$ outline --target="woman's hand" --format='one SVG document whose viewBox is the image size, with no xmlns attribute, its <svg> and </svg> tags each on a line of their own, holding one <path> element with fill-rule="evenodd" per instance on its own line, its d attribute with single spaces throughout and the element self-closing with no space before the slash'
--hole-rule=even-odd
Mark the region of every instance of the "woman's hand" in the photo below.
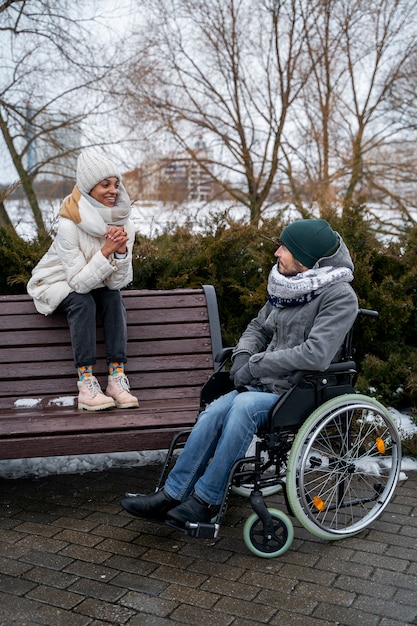
<svg viewBox="0 0 417 626">
<path fill-rule="evenodd" d="M 127 251 L 127 242 L 129 238 L 123 226 L 109 226 L 107 232 L 105 236 L 106 241 L 101 250 L 104 256 L 107 258 L 112 254 L 116 252 L 120 254 L 125 254 Z"/>
</svg>

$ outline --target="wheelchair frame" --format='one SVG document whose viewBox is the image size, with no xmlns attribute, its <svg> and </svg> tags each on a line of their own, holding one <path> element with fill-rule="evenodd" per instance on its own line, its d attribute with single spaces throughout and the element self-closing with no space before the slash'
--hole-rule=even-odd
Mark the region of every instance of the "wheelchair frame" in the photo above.
<svg viewBox="0 0 417 626">
<path fill-rule="evenodd" d="M 389 503 L 398 481 L 401 467 L 401 441 L 395 422 L 385 407 L 373 398 L 355 392 L 356 366 L 352 356 L 353 327 L 343 341 L 340 359 L 324 372 L 298 371 L 289 376 L 289 389 L 281 396 L 270 412 L 267 426 L 256 434 L 255 453 L 236 461 L 231 469 L 218 514 L 208 523 L 186 523 L 185 528 L 169 521 L 170 526 L 193 537 L 216 538 L 224 519 L 230 492 L 249 497 L 253 512 L 245 522 L 243 530 L 244 541 L 250 551 L 260 557 L 269 558 L 279 556 L 289 549 L 294 537 L 294 528 L 289 516 L 294 517 L 310 532 L 322 539 L 333 540 L 355 535 L 377 519 Z M 232 348 L 224 348 L 217 359 L 218 366 L 201 391 L 201 412 L 213 399 L 234 388 L 224 367 L 232 354 Z M 163 487 L 176 451 L 181 450 L 192 429 L 177 434 L 172 441 L 155 491 Z M 288 515 L 277 509 L 267 507 L 264 498 L 282 490 Z M 376 317 L 377 312 L 360 308 L 359 314 Z"/>
</svg>

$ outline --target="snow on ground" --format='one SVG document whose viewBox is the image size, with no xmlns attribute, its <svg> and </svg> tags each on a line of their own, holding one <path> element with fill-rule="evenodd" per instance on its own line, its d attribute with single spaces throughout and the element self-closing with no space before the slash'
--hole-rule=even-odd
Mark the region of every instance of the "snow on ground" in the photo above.
<svg viewBox="0 0 417 626">
<path fill-rule="evenodd" d="M 227 214 L 231 219 L 239 221 L 248 221 L 249 211 L 242 205 L 226 203 L 214 203 L 192 202 L 179 206 L 157 202 L 137 202 L 133 205 L 132 218 L 135 224 L 137 233 L 149 237 L 153 237 L 175 226 L 186 226 L 195 231 L 205 230 L 206 220 L 213 221 L 213 216 Z M 36 237 L 36 229 L 33 217 L 23 201 L 6 201 L 7 210 L 19 236 L 30 241 Z M 53 231 L 56 225 L 58 212 L 60 208 L 61 200 L 47 202 L 41 202 L 41 209 L 47 230 Z M 271 214 L 276 214 L 277 207 L 271 209 Z"/>
<path fill-rule="evenodd" d="M 215 222 L 216 216 L 227 216 L 231 219 L 240 222 L 249 222 L 249 210 L 240 203 L 236 204 L 225 201 L 207 203 L 198 201 L 184 203 L 180 205 L 158 202 L 136 201 L 133 206 L 132 217 L 137 231 L 140 235 L 152 238 L 159 234 L 176 226 L 185 226 L 195 232 L 207 231 L 206 224 Z M 30 240 L 36 238 L 36 230 L 33 217 L 24 201 L 9 200 L 5 203 L 10 218 L 15 226 L 18 234 L 25 239 Z M 393 229 L 399 231 L 404 228 L 404 216 L 396 210 L 381 210 L 371 205 L 368 209 L 368 219 L 378 222 L 387 224 L 390 234 Z M 56 224 L 61 201 L 41 201 L 41 208 L 47 230 L 53 231 Z M 300 216 L 296 209 L 289 206 L 275 204 L 266 209 L 262 215 L 266 218 L 275 217 L 280 211 L 287 220 L 299 219 Z M 410 209 L 410 215 L 417 222 L 417 209 Z M 392 236 L 384 236 L 381 232 L 381 236 L 389 239 Z"/>
</svg>

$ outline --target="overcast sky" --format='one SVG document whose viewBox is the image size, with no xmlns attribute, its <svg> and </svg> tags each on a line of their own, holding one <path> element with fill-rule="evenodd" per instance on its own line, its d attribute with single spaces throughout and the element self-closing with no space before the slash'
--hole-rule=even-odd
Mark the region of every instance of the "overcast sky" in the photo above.
<svg viewBox="0 0 417 626">
<path fill-rule="evenodd" d="M 135 5 L 134 0 L 121 0 L 116 3 L 112 0 L 91 0 L 92 4 L 99 8 L 100 18 L 101 22 L 107 22 L 108 29 L 103 29 L 98 23 L 96 30 L 91 26 L 91 32 L 92 36 L 98 37 L 102 36 L 105 42 L 107 37 L 111 37 L 111 33 L 115 31 L 119 34 L 123 34 L 127 27 L 132 27 L 133 23 L 139 17 Z M 19 177 L 14 166 L 2 134 L 0 132 L 0 185 L 6 185 L 17 181 Z"/>
</svg>

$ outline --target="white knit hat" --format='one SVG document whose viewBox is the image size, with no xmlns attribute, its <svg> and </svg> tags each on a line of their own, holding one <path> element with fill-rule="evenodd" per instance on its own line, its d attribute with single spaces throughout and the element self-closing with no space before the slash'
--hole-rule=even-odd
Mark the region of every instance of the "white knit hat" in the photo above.
<svg viewBox="0 0 417 626">
<path fill-rule="evenodd" d="M 107 178 L 112 177 L 117 177 L 120 182 L 121 176 L 117 166 L 109 159 L 92 149 L 87 149 L 80 154 L 77 161 L 76 182 L 78 189 L 83 192 L 88 194 L 98 183 Z"/>
</svg>

